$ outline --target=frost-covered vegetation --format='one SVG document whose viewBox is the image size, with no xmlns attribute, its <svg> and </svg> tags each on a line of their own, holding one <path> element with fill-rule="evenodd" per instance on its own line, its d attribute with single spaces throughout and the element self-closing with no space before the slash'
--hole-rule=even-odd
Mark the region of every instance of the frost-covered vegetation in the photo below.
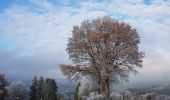
<svg viewBox="0 0 170 100">
<path fill-rule="evenodd" d="M 170 100 L 170 96 L 165 94 L 166 93 L 160 91 L 164 91 L 159 87 L 159 91 L 158 88 L 153 88 L 144 90 L 140 90 L 131 92 L 128 90 L 120 89 L 122 90 L 112 90 L 110 93 L 109 99 L 112 100 Z M 98 89 L 98 84 L 96 84 L 95 80 L 90 77 L 87 77 L 85 78 L 81 81 L 81 85 L 80 85 L 78 90 L 79 90 L 77 94 L 78 94 L 78 99 L 75 100 L 108 100 L 105 95 L 101 94 L 100 95 L 97 89 Z M 170 85 L 165 85 L 167 86 L 162 86 L 161 88 L 170 88 L 170 87 L 167 87 Z M 170 90 L 166 91 L 169 92 L 170 92 Z M 154 90 L 157 89 L 156 91 Z M 163 94 L 160 93 L 165 93 Z"/>
<path fill-rule="evenodd" d="M 170 96 L 161 95 L 158 93 L 151 92 L 147 93 L 132 93 L 128 90 L 118 91 L 112 90 L 112 86 L 117 83 L 124 81 L 128 81 L 130 73 L 137 73 L 138 69 L 142 67 L 142 65 L 144 54 L 143 52 L 139 50 L 138 46 L 140 42 L 140 37 L 138 31 L 132 27 L 129 23 L 124 22 L 120 22 L 108 16 L 104 16 L 93 20 L 86 20 L 82 22 L 80 26 L 74 26 L 72 31 L 73 35 L 69 39 L 66 49 L 73 64 L 67 65 L 61 63 L 60 68 L 64 75 L 71 79 L 78 81 L 79 83 L 76 88 L 75 100 L 168 100 Z"/>
<path fill-rule="evenodd" d="M 140 42 L 140 37 L 137 31 L 128 23 L 124 22 L 120 22 L 108 16 L 104 16 L 93 20 L 86 20 L 82 22 L 80 26 L 74 26 L 72 31 L 73 35 L 69 39 L 67 46 L 67 50 L 69 57 L 73 63 L 69 65 L 61 64 L 60 68 L 63 74 L 67 76 L 67 78 L 75 80 L 78 82 L 74 95 L 68 96 L 73 93 L 66 91 L 68 92 L 57 91 L 57 85 L 54 79 L 40 77 L 39 79 L 35 76 L 29 89 L 21 82 L 17 81 L 7 85 L 4 75 L 0 74 L 0 100 L 74 100 L 135 100 L 170 100 L 170 96 L 167 95 L 170 93 L 169 87 L 163 88 L 155 88 L 141 92 L 137 91 L 133 92 L 125 89 L 115 90 L 113 86 L 122 82 L 127 82 L 131 73 L 137 73 L 139 68 L 142 68 L 142 64 L 144 55 L 144 52 L 139 50 L 138 46 Z M 164 92 L 168 94 L 160 94 Z"/>
<path fill-rule="evenodd" d="M 7 86 L 8 93 L 10 100 L 16 100 L 16 98 L 18 98 L 24 100 L 29 100 L 29 88 L 27 88 L 25 84 L 20 81 L 16 81 L 12 82 L 9 86 L 8 88 Z"/>
<path fill-rule="evenodd" d="M 138 95 L 136 94 L 137 95 L 133 94 L 132 96 L 132 93 L 128 91 L 115 91 L 111 93 L 110 96 L 110 100 L 170 100 L 170 96 L 166 95 L 164 95 L 156 93 L 139 94 Z M 107 100 L 105 96 L 100 94 L 98 94 L 91 92 L 89 97 L 85 97 L 82 99 L 80 100 Z"/>
<path fill-rule="evenodd" d="M 0 100 L 58 100 L 61 98 L 56 94 L 58 94 L 57 91 L 57 85 L 54 79 L 47 78 L 45 79 L 42 77 L 41 76 L 38 80 L 36 76 L 34 78 L 31 86 L 30 87 L 25 85 L 23 82 L 19 81 L 14 81 L 11 83 L 7 83 L 7 80 L 6 80 L 4 75 L 0 73 Z"/>
<path fill-rule="evenodd" d="M 94 83 L 97 87 L 96 91 L 99 93 L 99 97 L 105 96 L 105 99 L 110 99 L 110 87 L 113 82 L 123 81 L 127 81 L 130 73 L 135 73 L 137 72 L 137 68 L 141 68 L 142 66 L 142 58 L 144 57 L 144 53 L 138 49 L 138 45 L 140 42 L 140 37 L 137 31 L 127 23 L 123 22 L 120 22 L 108 16 L 104 16 L 104 17 L 99 18 L 89 21 L 91 20 L 86 20 L 82 22 L 80 26 L 74 26 L 72 31 L 73 35 L 72 36 L 69 40 L 67 45 L 67 49 L 66 49 L 69 55 L 69 58 L 72 60 L 73 64 L 69 65 L 63 65 L 65 64 L 60 65 L 60 68 L 63 73 L 64 74 L 69 78 L 74 79 L 79 81 L 84 78 L 86 77 L 90 77 L 92 78 Z M 91 92 L 93 88 L 88 85 L 84 87 L 79 87 Z M 80 90 L 80 95 L 88 95 L 85 92 Z M 80 85 L 83 86 L 83 83 Z M 89 83 L 87 84 L 91 84 L 93 83 Z"/>
</svg>

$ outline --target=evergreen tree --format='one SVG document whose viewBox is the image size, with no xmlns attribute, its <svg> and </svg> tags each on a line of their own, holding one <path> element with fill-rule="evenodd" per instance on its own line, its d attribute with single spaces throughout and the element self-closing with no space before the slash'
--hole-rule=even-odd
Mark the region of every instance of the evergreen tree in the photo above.
<svg viewBox="0 0 170 100">
<path fill-rule="evenodd" d="M 45 82 L 45 96 L 44 100 L 56 100 L 57 98 L 57 93 L 56 95 L 57 90 L 57 86 L 55 81 L 56 80 L 52 79 L 47 78 Z"/>
<path fill-rule="evenodd" d="M 44 78 L 41 76 L 38 81 L 36 75 L 33 80 L 32 85 L 30 88 L 30 100 L 57 100 L 57 93 L 56 95 L 57 91 L 57 85 L 54 79 L 47 78 L 44 82 Z"/>
<path fill-rule="evenodd" d="M 44 100 L 44 78 L 41 76 L 39 79 L 37 87 L 37 99 L 40 100 Z"/>
<path fill-rule="evenodd" d="M 5 100 L 5 98 L 7 95 L 7 91 L 5 87 L 7 84 L 6 80 L 5 79 L 5 75 L 4 75 L 0 73 L 0 100 Z"/>
<path fill-rule="evenodd" d="M 33 78 L 32 84 L 30 88 L 30 100 L 38 100 L 37 95 L 37 85 L 38 81 L 36 76 L 34 76 L 34 80 Z"/>
</svg>

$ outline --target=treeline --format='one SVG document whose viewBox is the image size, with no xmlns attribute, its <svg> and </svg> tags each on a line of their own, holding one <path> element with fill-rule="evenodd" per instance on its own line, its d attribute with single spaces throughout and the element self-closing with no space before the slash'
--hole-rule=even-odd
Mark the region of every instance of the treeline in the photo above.
<svg viewBox="0 0 170 100">
<path fill-rule="evenodd" d="M 57 85 L 54 79 L 47 78 L 45 79 L 41 76 L 39 79 L 39 81 L 36 76 L 35 76 L 33 80 L 32 84 L 30 88 L 30 100 L 56 100 L 57 98 Z"/>
<path fill-rule="evenodd" d="M 6 78 L 5 80 L 5 75 L 0 73 L 0 100 L 60 100 L 64 99 L 62 97 L 58 95 L 57 90 L 57 84 L 54 79 L 48 78 L 43 78 L 42 76 L 38 78 L 35 75 L 32 81 L 32 83 L 30 87 L 27 87 L 26 85 L 19 81 L 12 82 L 11 84 L 8 84 Z"/>
</svg>

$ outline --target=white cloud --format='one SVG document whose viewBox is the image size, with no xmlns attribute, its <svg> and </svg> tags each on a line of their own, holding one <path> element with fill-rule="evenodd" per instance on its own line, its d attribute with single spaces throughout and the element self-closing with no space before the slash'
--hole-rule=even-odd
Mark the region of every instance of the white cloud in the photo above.
<svg viewBox="0 0 170 100">
<path fill-rule="evenodd" d="M 43 49 L 48 48 L 48 52 L 49 51 L 51 51 L 49 49 L 54 50 L 56 50 L 51 52 L 62 51 L 62 54 L 66 45 L 67 39 L 71 34 L 72 26 L 80 23 L 82 20 L 92 18 L 96 18 L 96 17 L 105 15 L 105 12 L 101 11 L 88 11 L 84 10 L 84 8 L 79 10 L 78 13 L 75 14 L 71 16 L 72 11 L 66 10 L 71 8 L 66 8 L 65 12 L 64 10 L 58 11 L 53 5 L 49 5 L 49 2 L 45 1 L 44 0 L 43 5 L 48 5 L 50 9 L 52 7 L 49 12 L 44 13 L 40 14 L 38 12 L 32 11 L 27 7 L 15 5 L 9 8 L 0 16 L 3 20 L 0 24 L 1 28 L 0 27 L 1 32 L 6 34 L 10 39 L 12 39 L 18 48 L 19 49 L 24 50 L 24 52 L 29 51 L 35 51 L 37 48 L 39 53 L 39 49 L 38 48 L 42 49 L 42 47 L 44 47 Z M 47 9 L 45 6 L 43 9 Z M 75 10 L 74 8 L 73 11 Z"/>
<path fill-rule="evenodd" d="M 61 31 L 63 30 L 67 30 L 68 28 L 67 26 L 65 27 L 61 24 L 66 21 L 64 20 L 57 19 L 60 21 L 56 22 L 55 21 L 53 15 L 54 14 L 45 14 L 41 15 L 37 13 L 30 11 L 27 10 L 17 6 L 12 6 L 14 7 L 9 8 L 4 14 L 1 19 L 5 20 L 1 22 L 1 32 L 4 33 L 14 41 L 20 50 L 21 49 L 27 49 L 25 50 L 31 49 L 33 50 L 37 48 L 38 47 L 47 46 L 45 47 L 52 47 L 52 46 L 56 47 L 57 45 L 61 45 L 60 47 L 62 48 L 66 43 L 68 36 L 64 34 L 68 34 L 67 33 L 63 34 L 63 32 L 68 32 L 66 31 Z M 63 17 L 66 16 L 62 13 L 56 13 L 57 16 Z M 60 42 L 64 40 L 66 41 L 64 42 Z M 50 48 L 48 48 L 49 51 Z M 5 23 L 5 27 L 4 25 Z"/>
<path fill-rule="evenodd" d="M 170 80 L 166 78 L 166 77 L 170 76 L 170 66 L 169 68 L 170 62 L 169 63 L 170 56 L 170 52 L 168 51 L 166 51 L 161 49 L 157 49 L 157 50 L 152 49 L 152 51 L 148 52 L 149 54 L 148 53 L 144 59 L 144 66 L 143 68 L 139 70 L 139 72 L 136 76 L 131 79 L 134 83 L 134 81 L 143 82 L 143 81 L 150 82 L 154 82 L 158 81 L 162 82 L 166 82 L 170 81 Z"/>
</svg>

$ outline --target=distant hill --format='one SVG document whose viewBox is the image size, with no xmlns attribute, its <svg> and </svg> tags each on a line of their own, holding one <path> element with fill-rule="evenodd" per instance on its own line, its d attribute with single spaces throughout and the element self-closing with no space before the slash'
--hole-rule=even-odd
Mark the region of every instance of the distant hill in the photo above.
<svg viewBox="0 0 170 100">
<path fill-rule="evenodd" d="M 56 82 L 58 87 L 58 90 L 64 92 L 74 92 L 76 84 L 76 82 L 68 80 L 62 79 L 55 79 Z M 25 83 L 28 88 L 30 87 L 32 83 L 32 79 L 24 79 L 26 80 L 21 80 L 22 83 L 23 81 L 24 85 Z M 6 79 L 8 80 L 8 84 L 12 83 L 14 81 L 20 81 L 16 79 Z"/>
<path fill-rule="evenodd" d="M 155 91 L 161 93 L 161 94 L 165 94 L 170 96 L 170 84 L 162 86 L 161 86 L 150 89 L 151 91 Z"/>
<path fill-rule="evenodd" d="M 59 91 L 68 92 L 74 92 L 75 91 L 76 83 L 77 82 L 67 81 L 58 81 L 57 83 Z"/>
<path fill-rule="evenodd" d="M 146 88 L 137 88 L 129 89 L 131 92 L 136 93 L 149 93 L 153 92 L 161 94 L 168 95 L 170 96 L 170 84 L 168 84 L 166 85 L 154 86 Z"/>
</svg>

